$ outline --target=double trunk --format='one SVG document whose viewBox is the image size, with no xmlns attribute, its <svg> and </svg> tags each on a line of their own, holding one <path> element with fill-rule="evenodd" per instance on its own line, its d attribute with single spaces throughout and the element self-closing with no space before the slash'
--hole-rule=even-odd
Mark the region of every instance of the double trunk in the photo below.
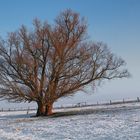
<svg viewBox="0 0 140 140">
<path fill-rule="evenodd" d="M 53 104 L 53 103 L 44 104 L 40 102 L 37 103 L 38 107 L 37 111 L 36 116 L 47 116 L 52 114 Z"/>
</svg>

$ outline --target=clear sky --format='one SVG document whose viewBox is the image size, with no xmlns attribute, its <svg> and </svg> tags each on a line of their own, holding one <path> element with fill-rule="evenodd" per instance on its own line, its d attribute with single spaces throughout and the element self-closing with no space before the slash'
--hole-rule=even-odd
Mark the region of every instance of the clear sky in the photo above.
<svg viewBox="0 0 140 140">
<path fill-rule="evenodd" d="M 135 99 L 136 97 L 140 97 L 140 0 L 0 0 L 0 36 L 6 36 L 6 32 L 14 31 L 20 27 L 23 24 L 29 27 L 32 27 L 32 20 L 37 17 L 43 21 L 47 19 L 49 22 L 53 23 L 53 19 L 62 11 L 68 8 L 80 13 L 80 15 L 86 17 L 88 21 L 89 28 L 88 29 L 88 33 L 92 40 L 105 42 L 112 51 L 119 56 L 121 56 L 127 63 L 127 67 L 132 75 L 131 79 L 118 80 L 114 80 L 110 82 L 107 82 L 100 87 L 97 88 L 94 93 L 89 89 L 89 95 L 79 94 L 74 97 L 57 102 L 61 104 L 64 102 L 69 104 L 79 102 L 85 101 L 90 103 L 99 101 L 100 102 L 112 100 L 129 99 Z M 3 106 L 2 101 L 0 106 Z"/>
</svg>

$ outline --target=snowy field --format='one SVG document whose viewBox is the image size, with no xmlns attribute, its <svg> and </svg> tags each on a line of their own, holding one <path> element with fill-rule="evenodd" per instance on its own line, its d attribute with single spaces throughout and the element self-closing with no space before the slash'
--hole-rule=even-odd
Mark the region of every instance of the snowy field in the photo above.
<svg viewBox="0 0 140 140">
<path fill-rule="evenodd" d="M 38 117 L 40 118 L 33 117 L 29 117 L 36 114 L 30 111 L 28 115 L 26 111 L 8 112 L 0 112 L 0 140 L 140 140 L 140 103 L 133 103 L 129 104 L 113 105 L 105 106 L 77 108 L 72 109 L 54 110 L 61 113 L 57 115 L 50 117 Z"/>
</svg>

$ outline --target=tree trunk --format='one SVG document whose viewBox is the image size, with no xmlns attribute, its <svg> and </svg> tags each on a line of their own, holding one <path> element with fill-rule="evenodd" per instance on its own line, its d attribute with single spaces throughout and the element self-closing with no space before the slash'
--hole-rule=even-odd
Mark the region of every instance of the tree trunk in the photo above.
<svg viewBox="0 0 140 140">
<path fill-rule="evenodd" d="M 46 105 L 40 102 L 37 103 L 38 107 L 37 111 L 36 116 L 45 116 L 46 114 L 45 115 L 46 111 Z"/>
<path fill-rule="evenodd" d="M 46 115 L 50 115 L 54 112 L 52 112 L 53 107 L 53 103 L 48 103 L 46 106 Z"/>
<path fill-rule="evenodd" d="M 40 102 L 37 103 L 38 107 L 37 111 L 36 116 L 47 116 L 52 114 L 53 103 L 48 103 L 47 105 L 43 104 Z"/>
</svg>

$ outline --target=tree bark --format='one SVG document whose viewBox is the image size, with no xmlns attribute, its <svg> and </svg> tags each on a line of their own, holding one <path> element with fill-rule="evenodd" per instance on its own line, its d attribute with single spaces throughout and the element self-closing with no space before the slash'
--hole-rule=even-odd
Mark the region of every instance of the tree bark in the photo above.
<svg viewBox="0 0 140 140">
<path fill-rule="evenodd" d="M 52 111 L 53 107 L 53 103 L 48 103 L 46 106 L 46 114 L 47 116 L 52 114 L 53 112 Z"/>
<path fill-rule="evenodd" d="M 37 103 L 38 107 L 37 111 L 36 116 L 48 116 L 52 114 L 53 104 L 54 103 L 48 103 L 47 105 L 40 102 Z"/>
<path fill-rule="evenodd" d="M 45 116 L 46 110 L 46 105 L 40 102 L 37 103 L 38 107 L 37 111 L 36 116 Z"/>
</svg>

